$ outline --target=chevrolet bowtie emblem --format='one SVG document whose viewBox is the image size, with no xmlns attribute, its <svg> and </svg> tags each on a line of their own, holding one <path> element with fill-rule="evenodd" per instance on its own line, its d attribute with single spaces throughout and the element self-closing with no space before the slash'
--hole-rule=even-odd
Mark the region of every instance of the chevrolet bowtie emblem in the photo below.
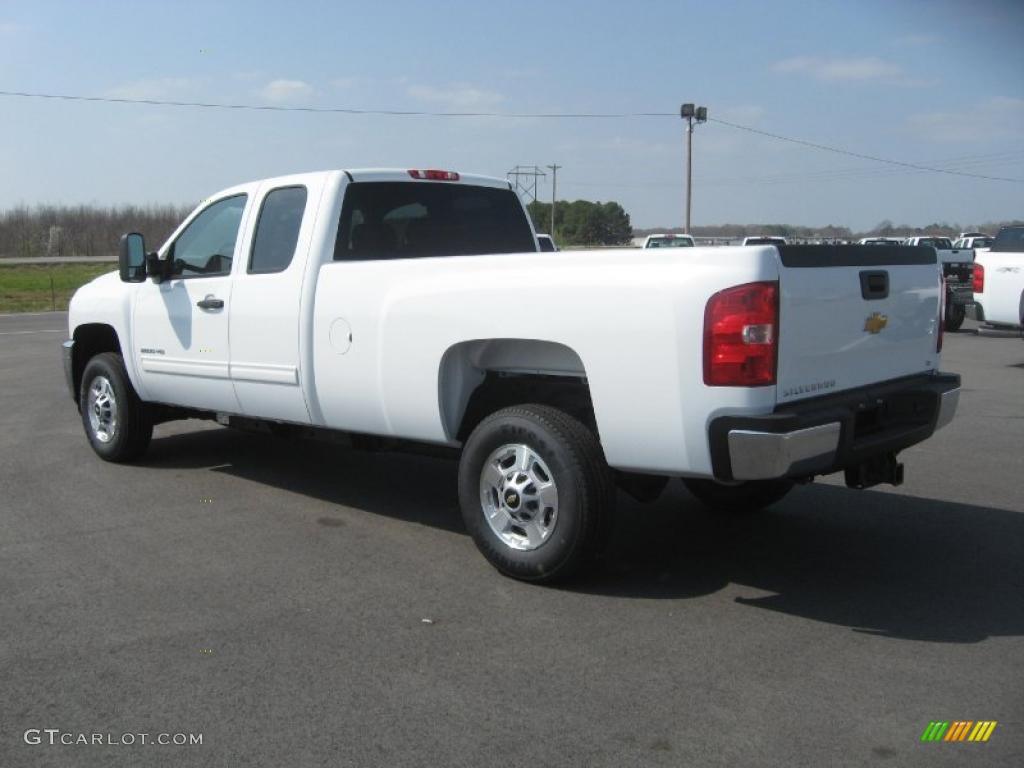
<svg viewBox="0 0 1024 768">
<path fill-rule="evenodd" d="M 887 326 L 888 319 L 886 315 L 876 312 L 874 312 L 865 320 L 864 331 L 873 334 L 877 334 Z"/>
</svg>

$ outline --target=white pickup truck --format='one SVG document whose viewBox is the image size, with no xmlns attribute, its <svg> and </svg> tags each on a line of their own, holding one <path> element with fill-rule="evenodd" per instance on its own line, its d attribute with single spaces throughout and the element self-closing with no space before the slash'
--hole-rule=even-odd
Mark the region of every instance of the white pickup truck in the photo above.
<svg viewBox="0 0 1024 768">
<path fill-rule="evenodd" d="M 852 488 L 902 480 L 897 452 L 925 439 L 951 419 L 958 403 L 959 375 L 939 373 L 941 280 L 932 248 L 829 246 L 611 250 L 540 253 L 527 213 L 507 181 L 434 170 L 351 170 L 303 174 L 243 184 L 217 193 L 191 214 L 156 253 L 147 254 L 141 234 L 122 237 L 119 269 L 80 288 L 71 301 L 64 357 L 67 380 L 92 449 L 106 461 L 130 461 L 145 452 L 155 423 L 177 418 L 212 417 L 222 423 L 406 447 L 439 446 L 459 456 L 459 501 L 467 528 L 484 555 L 504 574 L 535 582 L 563 577 L 601 552 L 618 486 L 638 497 L 655 498 L 669 477 L 681 477 L 705 504 L 728 509 L 753 509 L 772 504 L 795 483 L 842 470 Z"/>
<path fill-rule="evenodd" d="M 984 322 L 999 326 L 1024 327 L 1024 226 L 1012 226 L 1001 228 L 990 249 L 976 252 L 973 275 L 973 287 L 976 317 Z"/>
<path fill-rule="evenodd" d="M 945 331 L 956 331 L 962 326 L 968 306 L 974 303 L 972 284 L 973 267 L 975 256 L 973 249 L 956 249 L 949 238 L 932 236 L 916 236 L 904 239 L 904 245 L 934 248 L 942 268 L 945 284 Z"/>
<path fill-rule="evenodd" d="M 743 246 L 762 245 L 786 245 L 787 243 L 786 238 L 779 236 L 773 236 L 757 235 L 744 237 L 742 244 Z"/>
<path fill-rule="evenodd" d="M 643 249 L 680 247 L 695 247 L 695 242 L 693 237 L 687 234 L 678 234 L 668 233 L 666 234 L 651 234 L 646 237 L 642 246 Z"/>
<path fill-rule="evenodd" d="M 975 251 L 991 248 L 994 238 L 989 235 L 969 235 L 956 239 L 953 243 L 953 249 L 969 249 Z"/>
</svg>

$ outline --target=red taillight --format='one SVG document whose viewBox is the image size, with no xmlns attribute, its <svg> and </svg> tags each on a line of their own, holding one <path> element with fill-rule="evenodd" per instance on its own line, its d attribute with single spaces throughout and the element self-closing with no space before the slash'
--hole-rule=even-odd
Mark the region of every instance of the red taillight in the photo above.
<svg viewBox="0 0 1024 768">
<path fill-rule="evenodd" d="M 429 169 L 427 170 L 408 170 L 409 175 L 413 178 L 419 179 L 439 181 L 458 181 L 460 177 L 457 172 L 447 171 L 441 170 Z"/>
<path fill-rule="evenodd" d="M 779 313 L 778 282 L 756 282 L 729 288 L 713 295 L 706 306 L 704 322 L 704 360 L 703 371 L 704 383 L 709 386 L 762 386 L 775 384 L 778 343 L 778 323 Z"/>
<path fill-rule="evenodd" d="M 985 280 L 985 272 L 983 264 L 974 263 L 972 270 L 972 289 L 974 294 L 983 293 Z"/>
</svg>

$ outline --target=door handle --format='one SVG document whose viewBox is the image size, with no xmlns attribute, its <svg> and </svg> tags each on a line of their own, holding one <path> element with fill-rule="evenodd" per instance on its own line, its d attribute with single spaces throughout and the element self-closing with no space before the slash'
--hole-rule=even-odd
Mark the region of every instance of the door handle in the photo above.
<svg viewBox="0 0 1024 768">
<path fill-rule="evenodd" d="M 201 300 L 196 303 L 198 307 L 205 310 L 220 309 L 224 307 L 224 301 L 215 297 L 211 294 L 208 294 Z"/>
</svg>

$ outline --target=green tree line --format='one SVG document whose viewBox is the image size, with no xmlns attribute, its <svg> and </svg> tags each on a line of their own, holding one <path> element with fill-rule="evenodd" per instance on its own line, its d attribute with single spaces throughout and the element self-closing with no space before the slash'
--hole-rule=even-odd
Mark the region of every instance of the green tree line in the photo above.
<svg viewBox="0 0 1024 768">
<path fill-rule="evenodd" d="M 605 203 L 582 200 L 555 202 L 555 232 L 551 232 L 551 204 L 535 201 L 527 206 L 535 228 L 539 232 L 552 234 L 559 245 L 620 245 L 630 243 L 633 233 L 629 215 L 619 203 L 610 201 Z"/>
</svg>

